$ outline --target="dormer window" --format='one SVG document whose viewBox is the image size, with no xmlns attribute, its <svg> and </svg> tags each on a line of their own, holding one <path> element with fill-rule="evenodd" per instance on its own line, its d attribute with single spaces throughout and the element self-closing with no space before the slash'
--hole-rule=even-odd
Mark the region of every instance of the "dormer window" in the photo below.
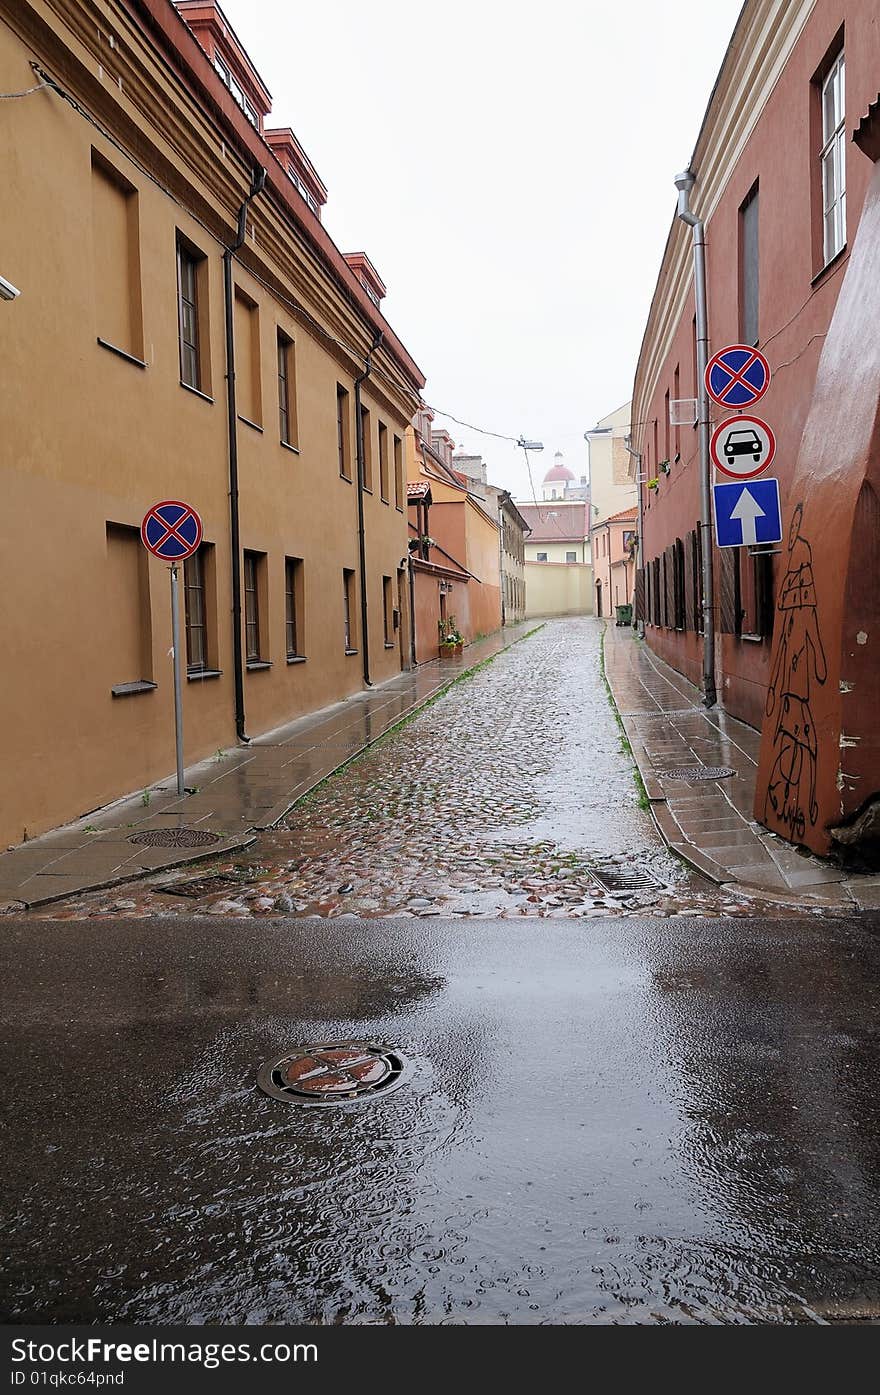
<svg viewBox="0 0 880 1395">
<path fill-rule="evenodd" d="M 259 119 L 253 106 L 246 96 L 239 83 L 223 60 L 216 56 L 213 61 L 214 67 L 217 72 L 237 103 L 255 128 L 259 129 Z"/>
</svg>

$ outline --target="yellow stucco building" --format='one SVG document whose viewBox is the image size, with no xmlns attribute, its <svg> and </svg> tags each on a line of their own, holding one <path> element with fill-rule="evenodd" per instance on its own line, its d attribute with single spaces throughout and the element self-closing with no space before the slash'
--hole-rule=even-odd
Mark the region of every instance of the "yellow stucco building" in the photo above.
<svg viewBox="0 0 880 1395">
<path fill-rule="evenodd" d="M 341 255 L 320 221 L 326 191 L 291 131 L 266 129 L 270 97 L 219 7 L 187 0 L 0 1 L 0 91 L 27 94 L 4 102 L 0 150 L 6 206 L 0 234 L 0 271 L 21 293 L 0 307 L 0 356 L 5 408 L 0 454 L 4 507 L 0 524 L 4 677 L 0 707 L 4 752 L 0 839 L 12 844 L 167 776 L 175 763 L 168 569 L 144 550 L 137 530 L 147 509 L 160 499 L 184 499 L 202 515 L 203 543 L 181 578 L 181 627 L 188 653 L 183 697 L 187 763 L 390 677 L 408 663 L 407 509 L 403 441 L 424 377 L 381 313 L 382 284 L 367 257 Z"/>
</svg>

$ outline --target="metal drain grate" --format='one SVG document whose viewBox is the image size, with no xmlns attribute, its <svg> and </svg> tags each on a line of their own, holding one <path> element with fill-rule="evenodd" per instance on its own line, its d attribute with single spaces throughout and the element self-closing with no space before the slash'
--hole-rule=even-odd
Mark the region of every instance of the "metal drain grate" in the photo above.
<svg viewBox="0 0 880 1395">
<path fill-rule="evenodd" d="M 181 827 L 179 828 L 149 829 L 129 836 L 128 841 L 133 844 L 161 847 L 200 847 L 212 845 L 220 841 L 220 835 L 206 830 Z"/>
<path fill-rule="evenodd" d="M 730 777 L 736 775 L 736 770 L 729 767 L 692 766 L 674 768 L 667 770 L 657 770 L 656 774 L 662 778 L 692 783 L 702 781 L 713 781 Z"/>
<path fill-rule="evenodd" d="M 153 890 L 162 893 L 195 899 L 199 899 L 212 893 L 232 887 L 241 888 L 243 884 L 242 878 L 225 874 L 215 874 L 157 886 Z"/>
<path fill-rule="evenodd" d="M 705 714 L 705 708 L 693 706 L 681 709 L 625 712 L 621 713 L 622 717 L 637 719 L 651 719 L 672 718 L 698 714 Z"/>
<path fill-rule="evenodd" d="M 608 892 L 623 891 L 660 890 L 666 886 L 653 872 L 646 868 L 632 867 L 622 867 L 617 865 L 591 864 L 591 870 L 596 879 Z"/>
<path fill-rule="evenodd" d="M 371 1099 L 380 1094 L 388 1094 L 404 1082 L 406 1067 L 405 1058 L 395 1048 L 364 1042 L 339 1042 L 304 1046 L 263 1065 L 258 1072 L 257 1083 L 261 1090 L 272 1097 L 290 1103 L 321 1107 Z"/>
</svg>

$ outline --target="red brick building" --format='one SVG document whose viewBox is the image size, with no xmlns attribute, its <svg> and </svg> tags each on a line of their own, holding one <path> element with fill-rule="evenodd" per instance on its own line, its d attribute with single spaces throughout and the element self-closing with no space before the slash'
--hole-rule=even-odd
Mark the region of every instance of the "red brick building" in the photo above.
<svg viewBox="0 0 880 1395">
<path fill-rule="evenodd" d="M 860 634 L 869 632 L 870 599 L 853 592 L 853 578 L 877 569 L 877 394 L 880 387 L 880 295 L 875 287 L 880 233 L 873 209 L 880 54 L 880 13 L 875 0 L 748 0 L 741 13 L 708 107 L 689 167 L 696 178 L 689 204 L 705 225 L 709 355 L 728 344 L 755 345 L 768 359 L 773 380 L 755 411 L 772 425 L 779 445 L 771 473 L 780 481 L 784 540 L 774 547 L 714 549 L 715 678 L 720 705 L 762 731 L 769 759 L 755 814 L 790 839 L 828 852 L 831 828 L 864 812 L 880 785 L 876 736 L 852 727 L 857 702 L 829 707 L 823 725 L 817 706 L 845 690 L 842 670 L 861 644 L 859 690 L 877 689 L 878 659 L 855 635 L 841 639 L 846 617 L 861 608 Z M 676 217 L 670 230 L 639 357 L 633 396 L 633 447 L 638 453 L 643 530 L 636 607 L 651 648 L 698 684 L 703 673 L 702 548 L 712 544 L 700 528 L 700 456 L 695 414 L 669 404 L 698 396 L 692 231 Z M 798 568 L 800 647 L 791 660 L 813 668 L 812 688 L 779 676 L 786 666 L 783 632 L 792 633 L 792 567 Z M 842 431 L 808 461 L 805 453 L 846 393 L 851 396 Z M 873 332 L 854 334 L 872 296 L 877 303 Z M 861 751 L 853 767 L 838 756 L 844 742 Z M 728 414 L 712 407 L 712 425 Z M 780 716 L 780 704 L 799 719 Z"/>
</svg>

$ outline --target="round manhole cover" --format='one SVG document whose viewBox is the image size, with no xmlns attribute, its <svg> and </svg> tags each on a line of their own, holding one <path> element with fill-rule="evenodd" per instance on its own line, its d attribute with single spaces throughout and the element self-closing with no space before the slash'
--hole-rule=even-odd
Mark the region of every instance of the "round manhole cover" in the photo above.
<svg viewBox="0 0 880 1395">
<path fill-rule="evenodd" d="M 258 1072 L 257 1082 L 260 1089 L 274 1098 L 287 1102 L 315 1106 L 326 1106 L 362 1100 L 389 1093 L 403 1083 L 406 1067 L 405 1059 L 396 1049 L 372 1043 L 342 1042 L 309 1045 L 299 1048 L 263 1065 Z"/>
<path fill-rule="evenodd" d="M 660 771 L 657 773 L 663 778 L 688 782 L 711 781 L 727 778 L 735 775 L 736 771 L 729 767 L 693 766 Z"/>
<path fill-rule="evenodd" d="M 161 847 L 199 847 L 212 845 L 220 841 L 220 835 L 206 830 L 179 827 L 163 829 L 148 829 L 129 836 L 128 841 L 133 844 Z"/>
</svg>

